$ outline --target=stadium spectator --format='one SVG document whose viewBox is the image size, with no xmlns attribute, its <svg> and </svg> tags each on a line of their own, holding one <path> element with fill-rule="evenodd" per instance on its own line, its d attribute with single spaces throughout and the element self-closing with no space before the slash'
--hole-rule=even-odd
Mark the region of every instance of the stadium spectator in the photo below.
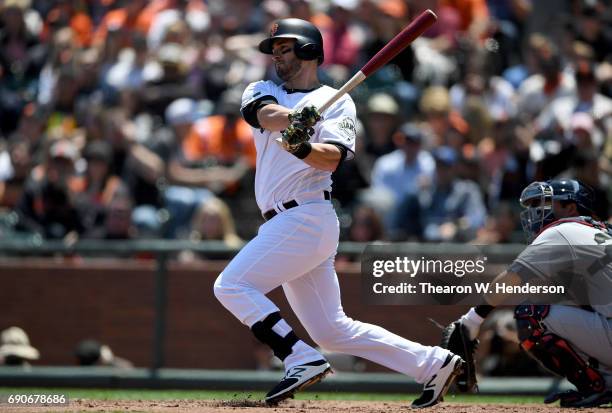
<svg viewBox="0 0 612 413">
<path fill-rule="evenodd" d="M 227 204 L 219 198 L 211 198 L 200 204 L 197 208 L 193 215 L 188 236 L 191 241 L 215 240 L 221 241 L 229 248 L 239 248 L 244 244 L 243 240 L 237 234 L 233 217 Z M 188 262 L 193 261 L 198 258 L 198 254 L 191 251 L 182 251 L 179 257 L 181 261 Z"/>
<path fill-rule="evenodd" d="M 16 128 L 19 117 L 24 106 L 31 101 L 36 92 L 36 80 L 46 58 L 46 46 L 39 41 L 36 34 L 29 31 L 26 22 L 24 12 L 28 5 L 23 2 L 15 1 L 5 1 L 0 6 L 0 132 L 7 134 Z"/>
<path fill-rule="evenodd" d="M 119 7 L 111 10 L 106 13 L 94 32 L 93 39 L 93 44 L 97 46 L 103 45 L 107 40 L 108 31 L 116 31 L 120 38 L 119 43 L 121 47 L 129 47 L 131 43 L 132 34 L 136 32 L 143 34 L 147 33 L 151 24 L 152 14 L 145 12 L 146 0 L 117 0 L 116 3 Z"/>
<path fill-rule="evenodd" d="M 401 117 L 399 111 L 399 106 L 394 98 L 390 95 L 386 93 L 377 93 L 368 98 L 366 113 L 364 120 L 364 125 L 366 129 L 366 142 L 365 151 L 372 156 L 377 157 L 389 153 L 395 149 L 391 137 L 399 125 Z"/>
<path fill-rule="evenodd" d="M 204 2 L 197 0 L 171 0 L 166 2 L 171 4 L 168 7 L 154 14 L 150 28 L 147 33 L 147 43 L 149 50 L 155 50 L 164 43 L 169 42 L 174 42 L 178 39 L 171 36 L 178 34 L 177 29 L 184 32 L 188 29 L 195 31 L 202 31 L 208 29 L 210 22 L 210 18 L 207 12 Z M 186 22 L 187 26 L 180 28 L 181 22 Z"/>
<path fill-rule="evenodd" d="M 195 186 L 208 188 L 216 193 L 229 191 L 241 180 L 245 173 L 254 168 L 256 154 L 251 130 L 247 123 L 239 116 L 241 95 L 235 90 L 227 90 L 221 97 L 213 115 L 197 120 L 189 131 L 183 143 L 184 159 L 170 162 L 168 176 L 170 182 L 186 186 Z M 194 170 L 184 167 L 190 163 L 201 165 L 199 169 Z"/>
<path fill-rule="evenodd" d="M 94 24 L 91 18 L 81 4 L 68 0 L 59 0 L 52 3 L 51 8 L 48 12 L 45 20 L 43 29 L 41 33 L 41 38 L 45 40 L 49 39 L 59 29 L 66 27 L 70 27 L 75 34 L 78 46 L 83 47 L 89 47 L 92 43 Z"/>
<path fill-rule="evenodd" d="M 144 86 L 139 93 L 139 101 L 149 111 L 158 116 L 162 116 L 166 107 L 175 100 L 181 98 L 196 98 L 200 96 L 200 91 L 194 90 L 188 79 L 188 68 L 185 60 L 185 47 L 177 43 L 165 43 L 156 51 L 155 60 L 151 61 L 149 67 L 144 70 L 143 75 L 145 82 Z"/>
<path fill-rule="evenodd" d="M 64 239 L 82 233 L 84 229 L 83 222 L 74 203 L 74 197 L 69 185 L 75 174 L 75 164 L 80 157 L 79 151 L 74 144 L 66 140 L 59 140 L 51 145 L 45 163 L 36 167 L 27 183 L 21 198 L 16 208 L 19 218 L 18 228 L 30 232 L 39 234 L 46 238 L 57 239 Z"/>
<path fill-rule="evenodd" d="M 58 79 L 61 70 L 68 67 L 73 61 L 78 50 L 73 31 L 67 27 L 62 27 L 55 32 L 50 42 L 50 46 L 49 55 L 41 69 L 38 81 L 37 96 L 37 102 L 42 106 L 52 105 Z"/>
<path fill-rule="evenodd" d="M 31 345 L 28 336 L 24 330 L 19 327 L 13 326 L 3 330 L 0 334 L 0 365 L 29 367 L 29 362 L 40 359 L 40 355 L 39 351 Z"/>
<path fill-rule="evenodd" d="M 79 366 L 109 366 L 121 369 L 129 369 L 133 368 L 133 364 L 129 360 L 116 356 L 108 345 L 104 344 L 92 339 L 87 339 L 78 343 L 74 353 Z"/>
<path fill-rule="evenodd" d="M 329 27 L 324 28 L 322 32 L 325 58 L 324 65 L 328 66 L 339 65 L 344 67 L 347 72 L 349 68 L 353 68 L 357 63 L 363 37 L 359 32 L 352 18 L 355 11 L 360 4 L 359 0 L 332 0 L 329 14 L 332 20 Z"/>
<path fill-rule="evenodd" d="M 463 145 L 465 142 L 469 127 L 463 118 L 455 111 L 451 107 L 450 96 L 448 90 L 442 86 L 431 86 L 424 90 L 419 103 L 421 113 L 423 114 L 426 125 L 433 136 L 433 146 L 449 146 L 461 153 Z"/>
<path fill-rule="evenodd" d="M 518 212 L 512 207 L 510 203 L 504 202 L 497 205 L 493 213 L 488 216 L 485 225 L 477 231 L 477 236 L 472 242 L 476 245 L 490 245 L 512 243 L 520 243 L 524 240 L 524 236 L 516 227 L 516 223 L 518 219 Z"/>
<path fill-rule="evenodd" d="M 467 109 L 466 106 L 469 98 L 476 99 L 484 104 L 489 116 L 493 119 L 507 119 L 516 116 L 515 95 L 513 87 L 509 82 L 498 76 L 493 76 L 491 65 L 486 54 L 476 51 L 469 58 L 467 65 L 466 71 L 461 82 L 457 82 L 450 88 L 449 93 L 452 108 L 461 114 L 465 115 Z"/>
<path fill-rule="evenodd" d="M 440 6 L 450 7 L 458 11 L 461 19 L 461 23 L 460 27 L 462 31 L 472 34 L 474 39 L 478 39 L 480 34 L 482 33 L 488 24 L 489 12 L 486 0 L 440 0 Z"/>
<path fill-rule="evenodd" d="M 384 240 L 386 237 L 383 223 L 381 218 L 373 207 L 361 205 L 354 210 L 348 233 L 348 240 L 355 242 L 368 242 Z"/>
<path fill-rule="evenodd" d="M 369 32 L 363 46 L 363 55 L 366 60 L 371 58 L 385 45 L 405 26 L 408 14 L 405 2 L 391 0 L 376 2 L 366 0 L 361 2 L 359 15 L 365 24 L 366 28 Z M 393 87 L 393 82 L 404 80 L 411 82 L 415 65 L 415 59 L 412 47 L 408 47 L 402 51 L 384 68 L 370 80 L 371 84 L 380 83 L 379 87 Z"/>
<path fill-rule="evenodd" d="M 477 230 L 485 224 L 486 211 L 479 188 L 473 182 L 458 179 L 456 175 L 456 166 L 459 160 L 457 152 L 449 147 L 443 146 L 435 149 L 433 155 L 436 162 L 435 180 L 429 191 L 423 191 L 418 195 L 409 195 L 400 203 L 394 215 L 392 230 L 398 234 L 394 237 L 401 239 L 417 237 L 426 241 L 469 241 L 475 238 Z"/>
<path fill-rule="evenodd" d="M 110 143 L 101 140 L 88 143 L 83 152 L 83 157 L 87 164 L 84 174 L 73 179 L 69 183 L 71 191 L 74 195 L 76 207 L 79 209 L 81 218 L 86 231 L 90 231 L 103 224 L 111 202 L 119 191 L 123 189 L 123 184 L 119 177 L 112 174 L 111 167 L 113 163 L 113 149 Z"/>
<path fill-rule="evenodd" d="M 218 198 L 212 198 L 199 206 L 194 215 L 191 224 L 191 231 L 189 236 L 191 240 L 218 240 L 223 241 L 229 248 L 236 248 L 242 245 L 243 241 L 237 235 L 233 218 L 227 204 Z"/>
<path fill-rule="evenodd" d="M 127 129 L 128 155 L 126 173 L 126 180 L 137 205 L 134 211 L 137 226 L 143 230 L 161 235 L 161 223 L 158 219 L 158 208 L 169 208 L 171 221 L 166 231 L 169 236 L 175 236 L 178 229 L 188 224 L 195 205 L 212 195 L 209 191 L 203 188 L 191 188 L 172 181 L 173 186 L 168 187 L 169 162 L 186 164 L 197 159 L 191 157 L 190 148 L 186 146 L 185 140 L 198 114 L 196 102 L 190 99 L 182 98 L 174 101 L 166 108 L 165 115 L 166 127 L 158 127 L 153 132 L 152 119 L 149 115 L 143 115 L 144 131 L 139 131 L 137 122 L 130 122 Z"/>
<path fill-rule="evenodd" d="M 597 146 L 603 145 L 602 129 L 610 128 L 610 120 L 606 119 L 612 112 L 612 99 L 598 92 L 599 86 L 595 72 L 595 68 L 593 64 L 589 62 L 579 62 L 574 75 L 576 86 L 576 90 L 573 94 L 556 98 L 546 110 L 542 111 L 538 118 L 537 122 L 540 128 L 553 128 L 557 127 L 566 131 L 571 132 L 571 127 L 570 122 L 574 113 L 578 112 L 582 112 L 593 118 L 595 125 L 598 130 L 593 131 L 598 142 Z M 604 122 L 608 122 L 608 125 L 603 125 Z"/>
<path fill-rule="evenodd" d="M 609 29 L 609 9 L 610 5 L 603 1 L 596 0 L 591 2 L 584 2 L 580 10 L 574 27 L 575 31 L 576 39 L 589 45 L 596 54 L 596 61 L 602 62 L 611 57 L 612 43 L 612 33 Z M 606 22 L 608 25 L 606 29 Z"/>
<path fill-rule="evenodd" d="M 8 142 L 8 147 L 4 151 L 0 152 L 0 210 L 14 208 L 21 197 L 24 189 L 24 186 L 31 170 L 33 162 L 30 143 L 17 135 Z"/>
<path fill-rule="evenodd" d="M 558 98 L 574 95 L 575 91 L 575 82 L 573 77 L 563 70 L 562 61 L 557 46 L 548 39 L 541 36 L 533 36 L 530 40 L 536 72 L 523 81 L 518 90 L 518 113 L 528 121 L 532 120 L 554 100 Z"/>
<path fill-rule="evenodd" d="M 397 203 L 409 195 L 414 195 L 425 188 L 430 187 L 435 171 L 435 161 L 429 152 L 423 148 L 424 134 L 415 123 L 404 123 L 393 135 L 393 141 L 397 149 L 391 153 L 381 156 L 373 166 L 371 184 L 373 189 L 385 189 L 392 192 L 394 198 Z"/>
<path fill-rule="evenodd" d="M 124 239 L 132 239 L 139 238 L 140 234 L 137 227 L 134 223 L 132 217 L 134 213 L 133 202 L 129 194 L 123 188 L 116 192 L 107 204 L 105 209 L 102 223 L 93 227 L 83 235 L 83 238 L 113 240 Z M 118 256 L 127 257 L 129 253 L 117 254 Z M 150 235 L 145 232 L 143 235 Z"/>
</svg>

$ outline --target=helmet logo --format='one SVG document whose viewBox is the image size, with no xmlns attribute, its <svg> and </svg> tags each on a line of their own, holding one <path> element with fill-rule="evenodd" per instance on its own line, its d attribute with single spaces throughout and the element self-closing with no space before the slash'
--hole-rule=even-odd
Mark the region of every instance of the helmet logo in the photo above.
<svg viewBox="0 0 612 413">
<path fill-rule="evenodd" d="M 274 36 L 276 33 L 279 27 L 277 23 L 274 23 L 271 28 L 270 31 L 270 37 Z"/>
</svg>

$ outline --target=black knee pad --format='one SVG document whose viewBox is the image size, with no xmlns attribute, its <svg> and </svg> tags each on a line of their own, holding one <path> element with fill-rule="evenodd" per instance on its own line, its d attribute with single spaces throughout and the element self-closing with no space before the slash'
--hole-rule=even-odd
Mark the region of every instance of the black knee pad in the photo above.
<svg viewBox="0 0 612 413">
<path fill-rule="evenodd" d="M 282 319 L 279 312 L 276 312 L 268 315 L 265 319 L 254 324 L 251 329 L 256 338 L 261 342 L 270 346 L 274 353 L 280 360 L 284 360 L 292 351 L 292 347 L 299 339 L 293 331 L 289 332 L 285 337 L 281 336 L 272 329 L 273 326 Z"/>
<path fill-rule="evenodd" d="M 605 384 L 603 377 L 597 370 L 582 359 L 565 339 L 547 331 L 542 321 L 549 314 L 550 306 L 546 305 L 522 305 L 515 308 L 515 318 L 517 322 L 518 334 L 521 346 L 529 355 L 547 369 L 556 374 L 567 378 L 580 392 L 600 392 L 604 390 Z"/>
</svg>

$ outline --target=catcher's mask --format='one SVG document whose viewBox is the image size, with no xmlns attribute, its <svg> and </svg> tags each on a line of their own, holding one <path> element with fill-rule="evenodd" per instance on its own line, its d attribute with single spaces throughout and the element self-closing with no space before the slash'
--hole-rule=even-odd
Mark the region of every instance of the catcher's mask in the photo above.
<svg viewBox="0 0 612 413">
<path fill-rule="evenodd" d="M 272 45 L 275 39 L 295 39 L 294 51 L 296 56 L 302 60 L 317 60 L 319 66 L 324 59 L 322 35 L 315 25 L 307 21 L 295 18 L 288 18 L 276 21 L 272 26 L 268 37 L 259 43 L 259 50 L 263 53 L 268 54 L 272 54 Z"/>
<path fill-rule="evenodd" d="M 528 241 L 531 242 L 545 226 L 553 222 L 556 218 L 553 211 L 553 201 L 566 202 L 572 202 L 576 204 L 578 215 L 591 217 L 597 219 L 599 219 L 594 212 L 595 204 L 595 196 L 591 188 L 574 179 L 562 179 L 560 180 L 551 180 L 544 182 L 533 182 L 524 189 L 520 197 L 520 203 L 526 210 L 521 213 L 521 222 L 524 230 L 528 236 Z"/>
<path fill-rule="evenodd" d="M 547 182 L 533 182 L 524 189 L 520 196 L 520 205 L 526 209 L 521 212 L 520 216 L 523 229 L 527 235 L 528 241 L 530 244 L 545 226 L 551 223 L 555 220 L 552 206 L 553 198 L 553 187 Z"/>
</svg>

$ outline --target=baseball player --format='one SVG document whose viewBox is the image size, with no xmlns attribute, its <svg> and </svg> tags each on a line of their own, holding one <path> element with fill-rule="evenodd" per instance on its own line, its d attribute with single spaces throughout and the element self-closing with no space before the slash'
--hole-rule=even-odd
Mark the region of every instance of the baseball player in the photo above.
<svg viewBox="0 0 612 413">
<path fill-rule="evenodd" d="M 494 282 L 518 284 L 523 280 L 537 278 L 546 280 L 565 271 L 572 271 L 573 278 L 582 275 L 576 269 L 591 269 L 585 289 L 592 306 L 539 305 L 518 305 L 514 311 L 519 339 L 522 348 L 548 370 L 565 378 L 575 386 L 576 390 L 553 394 L 545 399 L 545 403 L 552 403 L 559 399 L 561 407 L 595 407 L 612 403 L 612 261 L 609 246 L 612 246 L 612 227 L 593 218 L 594 203 L 592 190 L 575 180 L 555 180 L 544 182 L 533 182 L 522 191 L 520 202 L 525 209 L 521 215 L 521 220 L 532 246 L 521 253 L 504 273 L 500 274 Z M 466 360 L 466 367 L 457 380 L 459 391 L 471 391 L 476 385 L 475 369 L 473 354 L 478 343 L 476 337 L 486 316 L 495 308 L 491 305 L 481 305 L 471 309 L 458 320 L 446 327 L 443 333 L 443 346 L 460 355 Z M 495 304 L 500 297 L 486 296 L 488 302 Z"/>
<path fill-rule="evenodd" d="M 331 174 L 345 159 L 354 156 L 356 110 L 352 99 L 347 94 L 321 115 L 315 109 L 336 92 L 333 88 L 319 84 L 316 67 L 323 62 L 323 42 L 319 30 L 309 22 L 298 19 L 284 19 L 273 24 L 269 37 L 260 43 L 259 50 L 272 56 L 276 72 L 285 83 L 277 85 L 270 81 L 261 81 L 250 84 L 244 92 L 241 110 L 242 116 L 253 128 L 257 154 L 255 189 L 256 200 L 266 222 L 260 228 L 256 237 L 251 240 L 228 265 L 215 282 L 214 292 L 219 301 L 244 324 L 284 362 L 286 375 L 265 397 L 267 403 L 274 404 L 293 396 L 295 392 L 319 381 L 332 370 L 321 353 L 300 339 L 282 317 L 277 306 L 265 294 L 282 285 L 288 302 L 311 337 L 322 348 L 365 358 L 415 378 L 419 383 L 426 383 L 423 395 L 412 404 L 416 407 L 426 407 L 438 403 L 464 364 L 461 358 L 440 347 L 428 347 L 405 339 L 376 326 L 351 319 L 343 311 L 334 263 L 339 236 L 339 224 L 330 200 Z"/>
</svg>

